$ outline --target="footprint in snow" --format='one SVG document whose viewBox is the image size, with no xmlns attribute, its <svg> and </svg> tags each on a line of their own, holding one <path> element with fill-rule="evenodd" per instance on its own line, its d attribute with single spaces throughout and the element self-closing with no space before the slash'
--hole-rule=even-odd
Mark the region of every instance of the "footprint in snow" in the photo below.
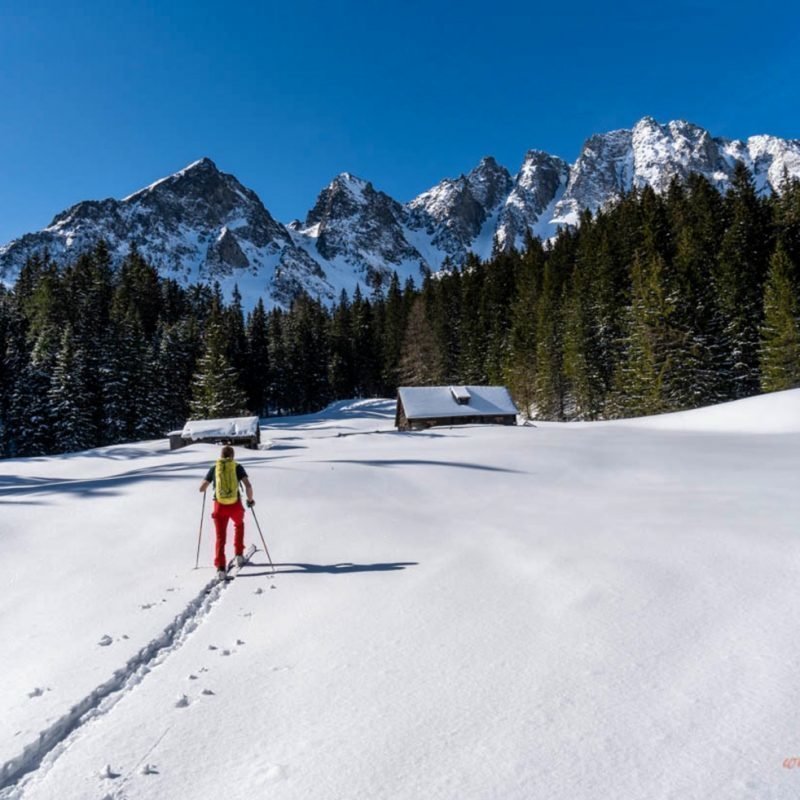
<svg viewBox="0 0 800 800">
<path fill-rule="evenodd" d="M 224 649 L 221 651 L 221 655 L 224 656 L 229 656 L 231 655 L 231 651 L 228 649 Z"/>
<path fill-rule="evenodd" d="M 99 776 L 102 779 L 115 779 L 120 777 L 121 773 L 115 772 L 112 769 L 110 764 L 106 764 L 104 768 L 100 771 Z"/>
<path fill-rule="evenodd" d="M 276 782 L 288 779 L 289 771 L 286 765 L 280 764 L 268 764 L 266 770 L 264 777 L 270 782 Z"/>
<path fill-rule="evenodd" d="M 215 694 L 214 690 L 208 689 L 207 688 L 202 690 L 201 694 L 205 695 L 206 696 L 214 696 Z"/>
<path fill-rule="evenodd" d="M 254 593 L 257 595 L 263 594 L 264 592 L 263 588 L 259 586 L 255 591 Z"/>
<path fill-rule="evenodd" d="M 155 604 L 153 603 L 146 603 L 144 604 L 140 604 L 140 609 L 143 610 L 148 610 L 152 608 Z"/>
<path fill-rule="evenodd" d="M 26 694 L 30 698 L 34 698 L 39 697 L 43 695 L 45 690 L 40 687 L 36 687 L 31 691 Z"/>
<path fill-rule="evenodd" d="M 175 708 L 183 708 L 187 707 L 190 703 L 188 696 L 183 693 L 178 699 L 175 704 Z"/>
<path fill-rule="evenodd" d="M 190 674 L 188 677 L 189 680 L 197 680 L 198 678 L 198 676 L 194 674 Z"/>
<path fill-rule="evenodd" d="M 103 635 L 99 641 L 97 645 L 106 647 L 112 644 L 113 640 L 111 636 L 107 635 Z"/>
<path fill-rule="evenodd" d="M 218 647 L 214 645 L 211 644 L 207 646 L 209 650 L 214 651 L 218 649 Z"/>
<path fill-rule="evenodd" d="M 156 765 L 147 763 L 142 766 L 140 773 L 143 775 L 158 775 L 159 773 Z"/>
</svg>

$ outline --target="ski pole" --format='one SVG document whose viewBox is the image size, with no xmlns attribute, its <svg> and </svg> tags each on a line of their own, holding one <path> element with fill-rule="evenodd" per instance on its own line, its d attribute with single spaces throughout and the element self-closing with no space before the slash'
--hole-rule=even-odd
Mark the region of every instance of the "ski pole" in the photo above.
<svg viewBox="0 0 800 800">
<path fill-rule="evenodd" d="M 204 511 L 206 498 L 206 494 L 207 493 L 203 492 L 203 499 L 202 504 L 200 526 L 199 530 L 197 550 L 196 563 L 195 569 L 197 569 L 199 565 L 199 559 L 201 543 L 203 523 L 204 517 Z"/>
<path fill-rule="evenodd" d="M 264 549 L 271 567 L 273 576 L 275 573 L 275 568 L 265 541 L 261 528 L 254 510 L 253 506 L 249 506 L 251 511 L 264 547 Z"/>
</svg>

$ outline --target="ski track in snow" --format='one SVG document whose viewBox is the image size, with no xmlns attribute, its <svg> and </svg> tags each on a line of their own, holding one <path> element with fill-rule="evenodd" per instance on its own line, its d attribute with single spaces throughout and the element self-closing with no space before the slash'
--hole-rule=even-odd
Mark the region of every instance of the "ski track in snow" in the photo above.
<svg viewBox="0 0 800 800">
<path fill-rule="evenodd" d="M 161 633 L 147 644 L 108 680 L 93 690 L 52 725 L 39 733 L 38 737 L 23 748 L 21 754 L 0 766 L 0 800 L 17 800 L 23 796 L 25 785 L 32 777 L 39 776 L 51 768 L 56 759 L 70 746 L 86 725 L 106 714 L 147 676 L 153 668 L 162 664 L 167 657 L 181 647 L 203 619 L 210 613 L 230 581 L 210 580 Z"/>
</svg>

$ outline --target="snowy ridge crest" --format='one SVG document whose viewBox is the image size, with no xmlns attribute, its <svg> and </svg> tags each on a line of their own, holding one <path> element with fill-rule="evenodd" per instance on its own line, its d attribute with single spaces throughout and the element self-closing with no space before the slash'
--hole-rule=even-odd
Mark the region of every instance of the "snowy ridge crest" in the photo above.
<svg viewBox="0 0 800 800">
<path fill-rule="evenodd" d="M 262 296 L 269 305 L 286 305 L 302 291 L 329 302 L 344 289 L 351 293 L 357 285 L 378 289 L 396 271 L 401 279 L 419 278 L 420 270 L 438 271 L 447 263 L 459 267 L 471 252 L 486 260 L 494 249 L 522 249 L 529 235 L 545 239 L 555 236 L 560 226 L 577 226 L 582 212 L 602 210 L 633 189 L 649 186 L 661 193 L 673 181 L 698 172 L 724 193 L 730 186 L 736 164 L 741 161 L 752 172 L 757 190 L 763 194 L 779 191 L 785 176 L 800 178 L 800 141 L 759 134 L 744 141 L 716 138 L 696 124 L 679 120 L 662 124 L 646 116 L 633 127 L 589 136 L 574 165 L 540 150 L 529 150 L 515 176 L 487 155 L 468 173 L 444 180 L 403 204 L 351 173 L 343 171 L 323 189 L 304 220 L 284 225 L 274 219 L 256 194 L 231 175 L 221 172 L 210 158 L 202 158 L 124 198 L 83 201 L 63 211 L 43 230 L 25 235 L 0 248 L 0 280 L 12 282 L 29 256 L 46 250 L 58 260 L 93 246 L 101 237 L 108 242 L 114 261 L 122 260 L 132 244 L 163 273 L 185 282 L 219 280 L 227 292 L 237 282 L 249 306 Z"/>
</svg>

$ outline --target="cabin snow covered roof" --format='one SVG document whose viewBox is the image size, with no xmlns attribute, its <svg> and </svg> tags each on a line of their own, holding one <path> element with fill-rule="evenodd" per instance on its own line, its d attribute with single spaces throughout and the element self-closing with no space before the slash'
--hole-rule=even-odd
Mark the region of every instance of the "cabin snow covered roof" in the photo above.
<svg viewBox="0 0 800 800">
<path fill-rule="evenodd" d="M 502 386 L 436 386 L 432 387 L 400 387 L 397 392 L 407 419 L 430 419 L 463 416 L 467 417 L 517 415 L 517 410 L 507 389 Z"/>
<path fill-rule="evenodd" d="M 258 416 L 234 418 L 201 420 L 190 420 L 186 422 L 182 432 L 182 438 L 196 440 L 212 438 L 239 437 L 255 436 L 258 431 L 259 420 Z"/>
</svg>

